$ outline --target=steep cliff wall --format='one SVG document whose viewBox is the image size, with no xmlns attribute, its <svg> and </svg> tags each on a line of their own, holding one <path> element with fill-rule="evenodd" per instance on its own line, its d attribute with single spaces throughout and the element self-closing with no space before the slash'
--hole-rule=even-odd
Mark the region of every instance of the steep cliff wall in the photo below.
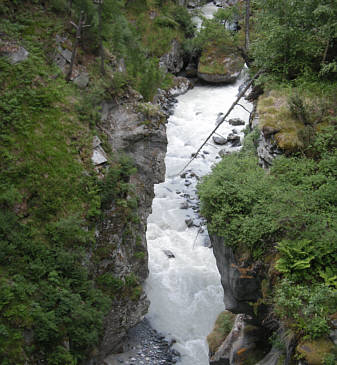
<svg viewBox="0 0 337 365">
<path fill-rule="evenodd" d="M 120 105 L 107 102 L 103 102 L 101 127 L 114 153 L 124 153 L 129 156 L 134 163 L 137 171 L 130 179 L 138 203 L 134 213 L 136 219 L 121 217 L 114 201 L 110 202 L 109 208 L 105 211 L 103 219 L 97 228 L 97 243 L 96 250 L 104 249 L 105 254 L 101 261 L 95 266 L 95 275 L 101 275 L 108 272 L 117 278 L 127 280 L 128 277 L 134 277 L 136 282 L 130 293 L 123 293 L 115 297 L 112 307 L 104 322 L 105 331 L 103 339 L 98 351 L 97 359 L 102 359 L 111 352 L 121 350 L 122 341 L 127 329 L 135 325 L 146 314 L 149 303 L 141 287 L 148 274 L 147 262 L 148 258 L 146 244 L 146 222 L 151 210 L 151 206 L 154 195 L 153 191 L 154 185 L 162 181 L 165 174 L 164 158 L 166 151 L 165 116 L 153 105 L 130 100 Z M 152 116 L 143 114 L 145 107 L 152 110 Z M 139 111 L 143 106 L 143 113 Z"/>
</svg>

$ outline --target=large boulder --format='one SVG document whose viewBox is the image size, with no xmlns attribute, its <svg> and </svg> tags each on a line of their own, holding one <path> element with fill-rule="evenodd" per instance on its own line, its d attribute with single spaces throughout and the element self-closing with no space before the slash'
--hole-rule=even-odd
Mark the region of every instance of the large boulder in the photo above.
<svg viewBox="0 0 337 365">
<path fill-rule="evenodd" d="M 199 61 L 197 74 L 199 79 L 207 82 L 216 84 L 221 83 L 234 83 L 238 78 L 244 65 L 244 62 L 240 56 L 233 49 L 229 48 L 225 51 L 225 50 L 213 45 L 211 45 L 203 51 Z"/>
</svg>

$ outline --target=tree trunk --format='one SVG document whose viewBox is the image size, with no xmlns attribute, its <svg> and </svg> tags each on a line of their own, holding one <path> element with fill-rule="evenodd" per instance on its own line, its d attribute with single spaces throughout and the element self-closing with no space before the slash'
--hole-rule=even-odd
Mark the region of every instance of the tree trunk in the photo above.
<svg viewBox="0 0 337 365">
<path fill-rule="evenodd" d="M 250 14 L 250 0 L 245 0 L 246 6 L 245 23 L 245 48 L 247 52 L 249 48 L 249 32 Z"/>
<path fill-rule="evenodd" d="M 76 55 L 77 48 L 79 44 L 79 42 L 81 38 L 82 27 L 84 23 L 84 12 L 82 11 L 80 15 L 80 17 L 78 25 L 72 23 L 76 28 L 76 37 L 74 45 L 72 52 L 71 60 L 68 72 L 66 76 L 66 80 L 67 82 L 70 81 L 72 73 L 74 63 Z"/>
<path fill-rule="evenodd" d="M 322 61 L 323 65 L 326 61 L 326 59 L 330 43 L 330 39 L 328 39 L 326 45 L 326 47 L 325 47 Z"/>
<path fill-rule="evenodd" d="M 104 52 L 103 43 L 102 24 L 102 1 L 101 3 L 100 1 L 98 10 L 99 24 L 99 28 L 100 46 L 100 70 L 102 75 L 106 74 L 105 73 L 104 64 Z"/>
</svg>

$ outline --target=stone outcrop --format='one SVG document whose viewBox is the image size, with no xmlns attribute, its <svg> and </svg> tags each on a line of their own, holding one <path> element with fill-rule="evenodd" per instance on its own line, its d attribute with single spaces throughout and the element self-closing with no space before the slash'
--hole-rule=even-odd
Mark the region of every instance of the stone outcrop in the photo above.
<svg viewBox="0 0 337 365">
<path fill-rule="evenodd" d="M 210 360 L 210 365 L 240 365 L 249 360 L 251 364 L 255 358 L 257 362 L 263 355 L 263 341 L 265 336 L 261 328 L 250 323 L 251 319 L 247 315 L 240 314 L 236 318 L 232 329 L 228 336 Z"/>
<path fill-rule="evenodd" d="M 221 281 L 224 291 L 224 301 L 226 309 L 236 314 L 244 313 L 252 315 L 254 314 L 254 309 L 251 303 L 257 301 L 261 296 L 261 282 L 264 275 L 261 264 L 259 263 L 250 264 L 246 262 L 239 262 L 235 256 L 231 247 L 226 247 L 222 238 L 215 235 L 210 236 L 212 242 L 213 250 L 219 272 L 221 276 Z"/>
<path fill-rule="evenodd" d="M 104 358 L 111 353 L 116 352 L 122 349 L 122 342 L 127 330 L 137 324 L 146 313 L 149 305 L 146 295 L 141 291 L 141 286 L 148 274 L 146 238 L 146 228 L 147 218 L 151 211 L 151 207 L 154 196 L 153 186 L 164 180 L 165 170 L 164 159 L 167 145 L 165 124 L 166 118 L 156 105 L 148 103 L 141 103 L 134 98 L 121 104 L 106 101 L 102 105 L 102 115 L 100 128 L 106 136 L 107 142 L 114 153 L 124 153 L 132 158 L 138 172 L 132 176 L 129 182 L 133 184 L 138 201 L 137 220 L 131 224 L 125 221 L 113 201 L 105 213 L 103 219 L 97 228 L 97 237 L 96 250 L 105 250 L 105 254 L 93 269 L 96 275 L 108 272 L 117 278 L 124 278 L 131 275 L 136 278 L 138 287 L 136 295 L 127 295 L 115 296 L 112 307 L 105 320 L 104 336 L 94 355 L 87 364 L 101 364 Z M 93 149 L 101 148 L 101 142 L 94 138 Z"/>
<path fill-rule="evenodd" d="M 28 59 L 29 53 L 26 49 L 15 42 L 13 41 L 9 41 L 0 39 L 0 57 L 6 57 L 10 63 L 14 65 L 18 63 L 20 63 Z"/>
<path fill-rule="evenodd" d="M 199 61 L 197 74 L 198 78 L 206 82 L 214 84 L 223 84 L 234 83 L 239 77 L 244 65 L 244 63 L 240 57 L 233 52 L 229 52 L 228 54 L 223 54 L 221 51 L 220 55 L 217 50 L 211 47 L 204 51 Z"/>
<path fill-rule="evenodd" d="M 160 58 L 159 63 L 160 66 L 163 71 L 175 74 L 179 73 L 183 68 L 184 64 L 184 53 L 181 45 L 175 38 L 172 42 L 170 50 Z"/>
<path fill-rule="evenodd" d="M 257 153 L 259 159 L 259 163 L 261 167 L 266 168 L 270 168 L 274 159 L 283 154 L 285 152 L 279 148 L 273 136 L 280 131 L 277 129 L 265 126 L 260 132 L 260 135 L 258 140 Z M 259 128 L 259 116 L 257 112 L 255 112 L 254 117 L 251 124 L 252 128 Z"/>
</svg>

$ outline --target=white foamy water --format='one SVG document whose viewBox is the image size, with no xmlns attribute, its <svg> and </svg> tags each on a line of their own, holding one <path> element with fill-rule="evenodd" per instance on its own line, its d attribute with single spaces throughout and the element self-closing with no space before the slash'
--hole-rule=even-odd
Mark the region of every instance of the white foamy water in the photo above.
<svg viewBox="0 0 337 365">
<path fill-rule="evenodd" d="M 212 329 L 218 314 L 224 310 L 223 293 L 218 272 L 212 250 L 204 245 L 209 241 L 206 228 L 192 207 L 197 208 L 196 186 L 198 179 L 211 171 L 211 167 L 217 160 L 219 150 L 233 151 L 239 148 L 215 145 L 212 138 L 199 155 L 187 169 L 187 176 L 183 179 L 179 173 L 214 128 L 219 112 L 225 114 L 236 98 L 240 82 L 227 86 L 197 86 L 186 94 L 179 97 L 174 113 L 169 119 L 167 127 L 168 145 L 166 160 L 166 175 L 165 182 L 155 186 L 155 197 L 153 201 L 152 212 L 148 219 L 147 238 L 149 257 L 149 276 L 146 283 L 146 291 L 151 303 L 147 317 L 154 328 L 169 338 L 173 338 L 177 341 L 174 347 L 182 354 L 180 365 L 208 365 L 208 349 L 206 338 Z M 225 137 L 235 129 L 242 139 L 244 126 L 233 127 L 224 121 L 216 133 Z M 228 118 L 240 118 L 248 122 L 249 114 L 238 105 Z M 201 9 L 206 18 L 211 18 L 217 8 L 211 2 Z M 200 227 L 187 228 L 185 221 L 190 217 L 196 225 L 200 224 L 204 231 L 200 232 Z M 170 250 L 176 257 L 169 259 L 163 250 Z M 241 99 L 241 104 L 251 110 L 250 104 Z M 181 204 L 188 202 L 189 209 L 180 209 Z M 199 30 L 202 22 L 196 20 Z"/>
<path fill-rule="evenodd" d="M 148 220 L 147 238 L 149 255 L 149 266 L 150 274 L 146 284 L 146 291 L 151 303 L 147 317 L 153 327 L 167 336 L 175 338 L 177 342 L 175 348 L 182 354 L 181 365 L 208 365 L 208 350 L 206 339 L 219 313 L 224 310 L 223 293 L 218 272 L 212 250 L 203 245 L 207 239 L 207 232 L 198 234 L 199 227 L 186 228 L 185 219 L 190 217 L 198 223 L 197 214 L 191 209 L 180 209 L 181 203 L 187 201 L 190 206 L 197 204 L 196 189 L 197 178 L 193 177 L 186 179 L 177 175 L 213 129 L 219 112 L 225 113 L 234 101 L 238 92 L 239 83 L 229 86 L 198 86 L 179 98 L 174 113 L 169 119 L 167 127 L 168 147 L 166 158 L 166 178 L 164 183 L 156 185 L 155 190 L 156 197 L 153 202 L 152 213 Z M 212 140 L 204 147 L 200 157 L 194 160 L 187 169 L 200 177 L 210 172 L 211 165 L 217 161 L 216 157 L 221 149 L 233 151 L 235 148 L 214 145 Z M 244 126 L 234 127 L 225 122 L 217 132 L 226 137 L 235 128 L 242 138 Z M 238 117 L 247 121 L 249 114 L 237 105 L 229 118 Z M 162 250 L 170 250 L 176 257 L 169 259 Z M 241 103 L 250 108 L 249 104 L 242 100 Z"/>
</svg>

